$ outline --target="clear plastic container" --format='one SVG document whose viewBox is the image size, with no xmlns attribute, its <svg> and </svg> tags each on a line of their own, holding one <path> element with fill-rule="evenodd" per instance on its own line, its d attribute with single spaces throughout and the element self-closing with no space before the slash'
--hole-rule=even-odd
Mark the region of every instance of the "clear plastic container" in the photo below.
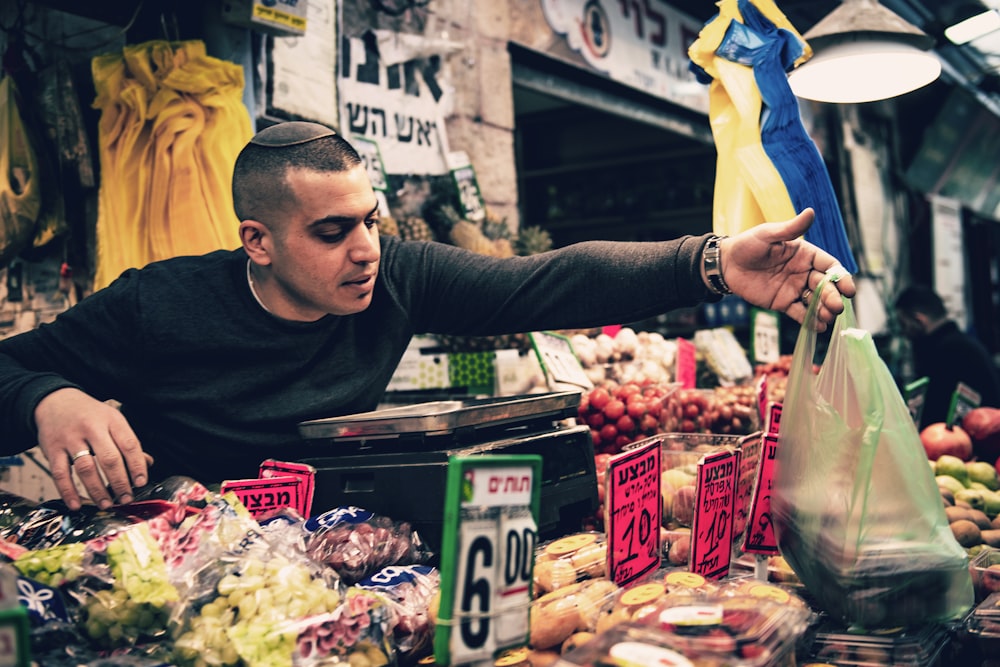
<svg viewBox="0 0 1000 667">
<path fill-rule="evenodd" d="M 727 449 L 734 450 L 740 446 L 741 437 L 698 433 L 665 433 L 654 437 L 661 439 L 661 493 L 663 502 L 662 525 L 670 531 L 680 527 L 690 528 L 693 520 L 697 490 L 697 464 L 705 455 Z"/>
<path fill-rule="evenodd" d="M 812 659 L 818 662 L 826 662 L 846 667 L 874 667 L 884 665 L 904 667 L 935 667 L 941 664 L 941 656 L 951 637 L 949 626 L 945 624 L 929 624 L 913 628 L 900 628 L 864 634 L 830 620 L 826 620 L 817 627 L 813 638 Z"/>
<path fill-rule="evenodd" d="M 976 603 L 983 601 L 992 594 L 1000 591 L 1000 549 L 986 548 L 979 552 L 971 561 L 969 568 L 975 592 Z"/>
<path fill-rule="evenodd" d="M 805 629 L 807 615 L 800 610 L 766 602 L 756 598 L 706 596 L 678 604 L 667 601 L 661 606 L 649 609 L 640 620 L 621 623 L 606 631 L 589 643 L 563 655 L 557 665 L 654 664 L 683 665 L 710 665 L 714 667 L 767 667 L 795 665 L 795 644 Z"/>
</svg>

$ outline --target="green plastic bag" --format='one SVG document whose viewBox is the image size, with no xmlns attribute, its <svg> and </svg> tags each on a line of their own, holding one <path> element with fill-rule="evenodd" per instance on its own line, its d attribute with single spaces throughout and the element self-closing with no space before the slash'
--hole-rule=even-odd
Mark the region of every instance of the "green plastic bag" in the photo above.
<svg viewBox="0 0 1000 667">
<path fill-rule="evenodd" d="M 974 598 L 967 553 L 953 537 L 934 477 L 908 409 L 886 365 L 879 356 L 869 332 L 858 329 L 850 299 L 834 325 L 827 353 L 818 373 L 813 372 L 817 333 L 813 327 L 819 295 L 829 276 L 817 287 L 796 343 L 783 409 L 771 510 L 779 550 L 823 611 L 847 623 L 869 628 L 908 626 L 960 618 L 971 608 Z"/>
</svg>

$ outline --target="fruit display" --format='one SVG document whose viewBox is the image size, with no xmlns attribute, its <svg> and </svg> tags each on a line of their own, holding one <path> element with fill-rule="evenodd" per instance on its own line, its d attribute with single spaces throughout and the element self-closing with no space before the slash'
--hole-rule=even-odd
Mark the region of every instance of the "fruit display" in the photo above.
<svg viewBox="0 0 1000 667">
<path fill-rule="evenodd" d="M 662 422 L 663 432 L 696 433 L 705 433 L 725 435 L 746 435 L 755 431 L 759 426 L 759 419 L 755 392 L 752 386 L 743 385 L 708 389 L 679 389 L 667 397 Z"/>
<path fill-rule="evenodd" d="M 570 335 L 570 342 L 587 375 L 595 385 L 609 380 L 621 384 L 631 383 L 648 384 L 669 384 L 674 380 L 677 349 L 676 341 L 665 339 L 659 332 L 637 332 L 629 327 L 623 327 L 613 336 L 603 332 L 590 336 L 580 332 Z"/>
<path fill-rule="evenodd" d="M 969 436 L 972 441 L 974 454 L 978 458 L 985 461 L 996 462 L 1000 457 L 1000 408 L 986 407 L 977 407 L 965 414 L 961 422 L 961 426 Z"/>
<path fill-rule="evenodd" d="M 992 464 L 981 461 L 966 461 L 946 453 L 930 463 L 945 507 L 945 513 L 956 540 L 974 556 L 983 547 L 1000 547 L 1000 475 Z"/>
<path fill-rule="evenodd" d="M 928 459 L 934 461 L 943 455 L 954 456 L 964 461 L 971 459 L 973 454 L 973 444 L 969 435 L 962 427 L 955 425 L 949 426 L 943 422 L 938 422 L 927 425 L 920 432 L 920 440 Z"/>
<path fill-rule="evenodd" d="M 577 416 L 579 423 L 589 425 L 596 453 L 617 454 L 627 445 L 663 431 L 662 422 L 664 401 L 674 390 L 674 386 L 649 383 L 630 382 L 622 384 L 612 381 L 605 381 L 582 396 Z"/>
<path fill-rule="evenodd" d="M 813 661 L 841 665 L 934 665 L 954 664 L 942 659 L 942 654 L 948 642 L 949 632 L 947 626 L 940 624 L 921 625 L 916 627 L 888 629 L 877 633 L 865 633 L 862 629 L 846 627 L 825 618 L 816 628 L 811 654 Z"/>
</svg>

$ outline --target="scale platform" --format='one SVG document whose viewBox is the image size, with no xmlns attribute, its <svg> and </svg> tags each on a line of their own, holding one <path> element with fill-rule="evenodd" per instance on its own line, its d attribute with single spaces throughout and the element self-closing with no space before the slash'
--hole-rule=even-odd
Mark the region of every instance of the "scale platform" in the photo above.
<svg viewBox="0 0 1000 667">
<path fill-rule="evenodd" d="M 409 521 L 435 553 L 441 545 L 448 460 L 451 456 L 502 454 L 539 454 L 542 458 L 542 483 L 538 531 L 541 540 L 580 530 L 583 520 L 594 515 L 598 506 L 597 485 L 592 439 L 588 426 L 567 426 L 558 422 L 576 414 L 580 398 L 579 391 L 522 396 L 431 402 L 300 423 L 300 434 L 317 454 L 300 460 L 316 469 L 314 506 L 329 508 L 350 504 L 399 520 Z"/>
</svg>

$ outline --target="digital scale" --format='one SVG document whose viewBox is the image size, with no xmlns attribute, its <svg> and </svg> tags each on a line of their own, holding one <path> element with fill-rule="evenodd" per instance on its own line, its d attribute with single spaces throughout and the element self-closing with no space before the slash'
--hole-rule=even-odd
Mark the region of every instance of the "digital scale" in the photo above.
<svg viewBox="0 0 1000 667">
<path fill-rule="evenodd" d="M 315 445 L 316 455 L 298 460 L 316 469 L 314 507 L 357 506 L 399 521 L 409 521 L 432 551 L 440 550 L 449 457 L 500 454 L 539 454 L 542 458 L 542 480 L 538 534 L 542 540 L 581 530 L 582 520 L 595 514 L 599 504 L 592 438 L 587 425 L 567 426 L 559 422 L 577 415 L 581 393 L 573 391 L 503 397 L 435 401 L 299 423 L 299 433 L 308 445 Z"/>
</svg>

